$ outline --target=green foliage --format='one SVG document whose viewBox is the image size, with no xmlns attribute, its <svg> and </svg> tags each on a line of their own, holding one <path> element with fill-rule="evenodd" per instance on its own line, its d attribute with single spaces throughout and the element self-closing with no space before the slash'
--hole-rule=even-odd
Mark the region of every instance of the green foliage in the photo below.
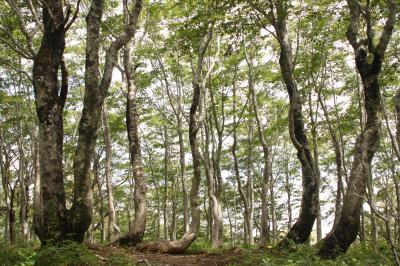
<svg viewBox="0 0 400 266">
<path fill-rule="evenodd" d="M 24 247 L 17 247 L 1 244 L 0 245 L 0 266 L 16 265 L 19 266 L 30 266 L 34 265 L 35 261 L 36 254 L 35 250 L 31 247 L 28 246 Z"/>
<path fill-rule="evenodd" d="M 312 246 L 302 245 L 292 246 L 290 250 L 279 251 L 272 249 L 258 256 L 252 252 L 247 252 L 245 256 L 249 260 L 245 265 L 273 265 L 302 266 L 308 265 L 312 266 L 335 265 L 383 265 L 393 265 L 394 263 L 391 256 L 389 247 L 385 243 L 381 243 L 374 249 L 371 243 L 366 243 L 353 245 L 346 254 L 342 254 L 335 260 L 326 260 L 319 258 L 316 254 L 318 250 L 318 245 Z"/>
<path fill-rule="evenodd" d="M 89 251 L 87 247 L 81 244 L 73 242 L 69 242 L 62 245 L 51 245 L 43 247 L 39 250 L 38 249 L 35 265 L 39 266 L 42 265 L 48 265 L 77 266 L 86 265 L 84 266 L 98 265 L 98 261 L 95 255 Z"/>
</svg>

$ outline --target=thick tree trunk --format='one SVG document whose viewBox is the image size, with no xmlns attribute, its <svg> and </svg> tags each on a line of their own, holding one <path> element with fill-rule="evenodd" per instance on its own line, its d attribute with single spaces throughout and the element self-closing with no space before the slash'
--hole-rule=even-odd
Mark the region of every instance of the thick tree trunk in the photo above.
<svg viewBox="0 0 400 266">
<path fill-rule="evenodd" d="M 85 71 L 85 94 L 83 104 L 83 109 L 78 131 L 78 142 L 76 147 L 73 167 L 74 169 L 74 195 L 73 204 L 71 211 L 73 239 L 82 242 L 84 235 L 90 224 L 92 219 L 92 197 L 90 171 L 90 167 L 97 139 L 97 133 L 101 118 L 101 112 L 112 78 L 113 70 L 118 57 L 118 51 L 134 37 L 142 7 L 143 1 L 139 0 L 135 1 L 135 8 L 130 12 L 124 12 L 125 17 L 128 16 L 128 26 L 126 26 L 124 32 L 113 41 L 107 51 L 105 59 L 103 74 L 100 81 L 99 64 L 99 49 L 100 37 L 99 33 L 104 4 L 104 0 L 93 0 L 88 14 L 86 18 L 87 24 L 86 56 Z"/>
<path fill-rule="evenodd" d="M 108 218 L 108 230 L 107 235 L 108 241 L 112 242 L 120 234 L 120 230 L 116 223 L 116 214 L 114 204 L 113 190 L 112 177 L 112 147 L 110 134 L 109 129 L 108 115 L 108 111 L 106 103 L 104 103 L 103 108 L 102 114 L 103 128 L 103 132 L 105 147 L 105 175 L 107 188 L 108 206 L 109 211 Z"/>
<path fill-rule="evenodd" d="M 362 80 L 365 99 L 365 107 L 367 118 L 365 126 L 363 130 L 356 140 L 353 163 L 349 182 L 343 203 L 342 213 L 339 222 L 325 238 L 322 246 L 319 252 L 320 256 L 326 258 L 334 258 L 341 252 L 346 252 L 349 247 L 356 238 L 360 227 L 360 214 L 362 210 L 363 199 L 366 189 L 366 181 L 371 173 L 371 161 L 379 145 L 381 121 L 380 114 L 382 109 L 381 102 L 379 81 L 379 74 L 381 70 L 384 55 L 392 33 L 396 19 L 397 9 L 396 3 L 391 0 L 387 1 L 388 5 L 389 15 L 379 40 L 379 44 L 375 47 L 372 37 L 368 33 L 368 48 L 359 39 L 359 27 L 361 12 L 359 4 L 353 0 L 348 0 L 348 7 L 350 11 L 350 21 L 347 34 L 347 38 L 354 49 L 356 66 Z M 372 57 L 372 61 L 367 59 L 369 52 Z"/>
<path fill-rule="evenodd" d="M 65 45 L 65 20 L 63 12 L 63 4 L 61 0 L 47 0 L 43 5 L 43 19 L 44 31 L 40 47 L 38 52 L 34 59 L 33 68 L 33 84 L 35 96 L 36 109 L 39 122 L 39 149 L 41 196 L 43 205 L 43 212 L 36 226 L 35 230 L 42 244 L 52 241 L 58 242 L 64 240 L 67 236 L 67 211 L 65 203 L 64 182 L 62 157 L 63 153 L 63 108 L 66 95 L 66 91 L 60 88 L 58 80 L 58 71 L 62 63 L 62 59 Z"/>
<path fill-rule="evenodd" d="M 289 132 L 291 140 L 297 151 L 297 156 L 301 164 L 302 170 L 302 184 L 303 190 L 300 211 L 298 219 L 292 227 L 285 238 L 279 245 L 284 245 L 288 244 L 288 240 L 292 240 L 296 243 L 303 243 L 307 241 L 312 230 L 315 219 L 317 215 L 318 195 L 319 189 L 318 184 L 318 180 L 315 173 L 315 162 L 309 146 L 305 129 L 302 111 L 302 102 L 293 73 L 294 69 L 291 47 L 289 40 L 286 23 L 288 13 L 284 2 L 279 2 L 275 4 L 276 12 L 276 16 L 272 19 L 280 46 L 280 55 L 279 62 L 283 79 L 285 83 L 289 96 L 290 103 L 289 116 Z"/>
</svg>

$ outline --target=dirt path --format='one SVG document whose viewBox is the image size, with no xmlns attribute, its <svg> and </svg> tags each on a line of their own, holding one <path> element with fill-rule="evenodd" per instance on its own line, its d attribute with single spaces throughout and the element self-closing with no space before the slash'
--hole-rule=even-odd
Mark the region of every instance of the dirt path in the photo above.
<svg viewBox="0 0 400 266">
<path fill-rule="evenodd" d="M 155 266 L 193 266 L 197 265 L 202 266 L 218 266 L 241 265 L 246 265 L 247 260 L 242 250 L 229 250 L 218 253 L 206 253 L 208 252 L 193 254 L 187 254 L 175 255 L 165 254 L 143 253 L 139 253 L 136 251 L 113 248 L 105 248 L 97 249 L 92 249 L 100 261 L 100 265 L 110 265 L 109 257 L 122 256 L 130 259 L 138 265 Z"/>
<path fill-rule="evenodd" d="M 185 255 L 180 255 L 158 254 L 130 254 L 138 263 L 138 265 L 164 266 L 192 266 L 196 265 L 203 266 L 213 266 L 232 265 L 236 265 L 240 264 L 241 258 L 235 254 L 222 254 L 207 254 Z"/>
</svg>

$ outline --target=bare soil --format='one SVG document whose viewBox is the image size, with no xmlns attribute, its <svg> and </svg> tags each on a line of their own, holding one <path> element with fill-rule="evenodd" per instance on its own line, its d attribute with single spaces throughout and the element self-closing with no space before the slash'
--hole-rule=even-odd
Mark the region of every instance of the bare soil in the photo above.
<svg viewBox="0 0 400 266">
<path fill-rule="evenodd" d="M 217 266 L 240 265 L 250 265 L 242 249 L 235 249 L 227 250 L 216 253 L 201 252 L 194 254 L 181 254 L 177 255 L 153 253 L 142 253 L 132 250 L 126 250 L 118 248 L 103 248 L 99 249 L 95 249 L 92 249 L 93 251 L 99 259 L 102 265 L 107 265 L 108 260 L 107 257 L 114 255 L 117 253 L 129 258 L 138 265 L 155 266 L 193 266 L 197 265 L 202 266 Z"/>
</svg>

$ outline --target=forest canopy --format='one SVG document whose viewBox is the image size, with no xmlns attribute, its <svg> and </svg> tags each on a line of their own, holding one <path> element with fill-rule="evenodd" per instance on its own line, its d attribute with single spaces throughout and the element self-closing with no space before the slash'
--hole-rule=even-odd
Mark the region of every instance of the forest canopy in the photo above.
<svg viewBox="0 0 400 266">
<path fill-rule="evenodd" d="M 400 265 L 400 69 L 399 1 L 395 0 L 300 1 L 260 0 L 4 0 L 0 4 L 0 197 L 0 265 L 133 265 L 137 263 L 161 265 L 312 265 L 368 265 Z M 178 259 L 169 254 L 182 254 Z M 158 257 L 147 254 L 165 254 Z"/>
</svg>

